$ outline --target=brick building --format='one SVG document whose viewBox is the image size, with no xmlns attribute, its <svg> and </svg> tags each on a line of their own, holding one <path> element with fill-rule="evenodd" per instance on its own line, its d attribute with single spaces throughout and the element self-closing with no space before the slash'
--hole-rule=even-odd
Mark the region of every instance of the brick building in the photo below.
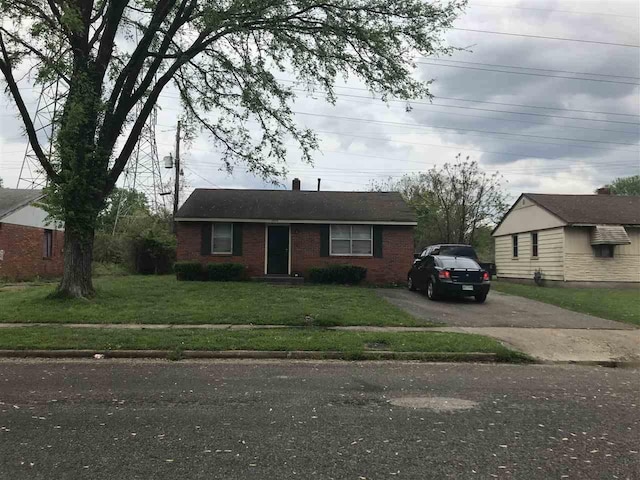
<svg viewBox="0 0 640 480">
<path fill-rule="evenodd" d="M 36 204 L 44 196 L 40 190 L 9 189 L 0 188 L 0 279 L 15 280 L 24 280 L 39 277 L 43 278 L 61 276 L 63 269 L 63 253 L 64 236 L 63 227 L 46 221 L 47 213 Z"/>
<path fill-rule="evenodd" d="M 226 262 L 243 263 L 250 277 L 289 276 L 304 277 L 309 268 L 337 264 L 359 265 L 367 268 L 366 282 L 378 284 L 406 281 L 406 275 L 412 263 L 414 249 L 413 230 L 416 223 L 414 214 L 398 193 L 382 192 L 356 192 L 304 191 L 300 189 L 300 181 L 295 178 L 292 190 L 262 190 L 196 189 L 177 212 L 177 261 L 197 261 L 203 263 Z"/>
</svg>

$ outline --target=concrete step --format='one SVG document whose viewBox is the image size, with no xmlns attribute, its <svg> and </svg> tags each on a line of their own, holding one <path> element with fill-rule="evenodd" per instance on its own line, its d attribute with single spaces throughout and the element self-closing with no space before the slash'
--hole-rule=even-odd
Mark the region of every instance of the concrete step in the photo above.
<svg viewBox="0 0 640 480">
<path fill-rule="evenodd" d="M 304 283 L 304 278 L 299 276 L 295 277 L 287 275 L 266 275 L 262 276 L 251 277 L 252 282 L 253 281 L 271 283 L 275 284 L 292 285 L 299 285 Z"/>
</svg>

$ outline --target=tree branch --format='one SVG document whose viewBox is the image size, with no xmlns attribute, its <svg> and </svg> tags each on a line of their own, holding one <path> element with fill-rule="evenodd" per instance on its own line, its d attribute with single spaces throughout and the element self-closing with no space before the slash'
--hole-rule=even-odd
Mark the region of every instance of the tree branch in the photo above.
<svg viewBox="0 0 640 480">
<path fill-rule="evenodd" d="M 59 182 L 59 176 L 46 156 L 43 151 L 38 140 L 34 126 L 13 75 L 10 59 L 4 43 L 1 31 L 0 33 L 0 48 L 2 55 L 2 60 L 0 60 L 0 71 L 2 71 L 12 96 L 15 101 L 24 124 L 29 141 L 35 154 L 51 181 L 55 183 Z"/>
</svg>

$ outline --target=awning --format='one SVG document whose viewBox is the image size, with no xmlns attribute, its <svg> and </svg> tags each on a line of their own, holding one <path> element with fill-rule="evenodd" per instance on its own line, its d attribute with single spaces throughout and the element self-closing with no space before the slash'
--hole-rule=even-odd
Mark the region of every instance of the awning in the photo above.
<svg viewBox="0 0 640 480">
<path fill-rule="evenodd" d="M 631 242 L 624 227 L 620 225 L 597 225 L 592 229 L 591 240 L 591 245 L 626 245 L 631 244 Z"/>
</svg>

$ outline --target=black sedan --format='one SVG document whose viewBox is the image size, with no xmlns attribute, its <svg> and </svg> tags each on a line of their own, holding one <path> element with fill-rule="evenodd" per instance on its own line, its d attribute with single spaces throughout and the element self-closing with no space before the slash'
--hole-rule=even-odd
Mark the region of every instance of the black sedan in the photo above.
<svg viewBox="0 0 640 480">
<path fill-rule="evenodd" d="M 474 296 L 476 301 L 480 303 L 485 301 L 490 289 L 490 274 L 481 268 L 475 260 L 469 258 L 437 255 L 428 255 L 415 261 L 412 268 L 408 274 L 408 288 L 413 291 L 418 290 L 424 290 L 430 300 L 436 300 L 444 296 Z"/>
</svg>

